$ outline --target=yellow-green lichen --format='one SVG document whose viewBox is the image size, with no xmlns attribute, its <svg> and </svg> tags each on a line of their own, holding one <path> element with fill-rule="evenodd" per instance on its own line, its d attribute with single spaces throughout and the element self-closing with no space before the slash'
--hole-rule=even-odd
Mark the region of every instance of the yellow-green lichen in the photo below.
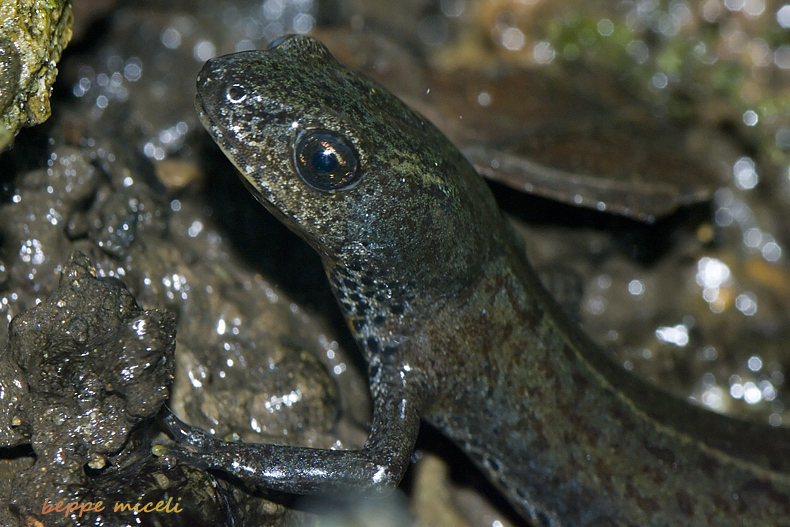
<svg viewBox="0 0 790 527">
<path fill-rule="evenodd" d="M 71 38 L 73 17 L 70 0 L 3 0 L 0 4 L 0 113 L 0 152 L 10 145 L 21 126 L 31 126 L 45 121 L 50 115 L 50 99 L 51 88 L 57 74 L 57 63 L 63 50 Z"/>
</svg>

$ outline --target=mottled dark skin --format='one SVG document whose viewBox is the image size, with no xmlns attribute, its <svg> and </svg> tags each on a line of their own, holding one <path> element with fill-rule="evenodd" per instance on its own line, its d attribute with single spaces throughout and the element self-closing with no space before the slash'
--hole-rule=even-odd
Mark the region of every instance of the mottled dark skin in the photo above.
<svg viewBox="0 0 790 527">
<path fill-rule="evenodd" d="M 571 526 L 790 525 L 790 434 L 785 430 L 730 419 L 695 407 L 646 385 L 612 362 L 557 309 L 526 260 L 522 245 L 505 220 L 483 180 L 439 131 L 378 85 L 340 66 L 323 45 L 310 37 L 291 36 L 265 51 L 245 52 L 208 61 L 198 77 L 197 107 L 207 131 L 243 174 L 252 192 L 270 211 L 311 244 L 321 256 L 338 301 L 368 363 L 374 411 L 369 439 L 361 451 L 332 451 L 276 445 L 225 443 L 169 417 L 168 423 L 181 446 L 173 450 L 175 457 L 198 466 L 224 471 L 249 484 L 295 493 L 385 493 L 398 484 L 408 463 L 421 418 L 433 424 L 461 446 L 517 508 L 536 525 Z M 358 151 L 362 179 L 348 190 L 320 191 L 307 186 L 295 172 L 292 149 L 300 130 L 324 128 L 345 134 Z"/>
</svg>

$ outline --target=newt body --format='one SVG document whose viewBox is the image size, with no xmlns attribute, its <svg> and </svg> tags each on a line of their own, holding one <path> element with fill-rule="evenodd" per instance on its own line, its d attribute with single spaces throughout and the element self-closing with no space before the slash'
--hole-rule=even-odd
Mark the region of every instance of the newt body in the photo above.
<svg viewBox="0 0 790 527">
<path fill-rule="evenodd" d="M 370 435 L 363 450 L 331 451 L 278 445 L 225 443 L 170 417 L 167 424 L 183 446 L 173 452 L 179 459 L 207 468 L 221 470 L 251 484 L 293 493 L 340 492 L 384 493 L 398 484 L 409 461 L 421 417 L 436 426 L 463 448 L 525 517 L 542 526 L 790 525 L 790 432 L 724 417 L 679 400 L 643 383 L 614 363 L 559 311 L 527 262 L 521 242 L 499 210 L 486 184 L 450 142 L 431 124 L 377 84 L 340 66 L 322 44 L 308 36 L 287 36 L 265 50 L 241 53 L 210 60 L 199 74 L 196 106 L 206 129 L 243 175 L 249 188 L 262 204 L 310 244 L 320 255 L 347 322 L 368 363 L 374 412 Z"/>
</svg>

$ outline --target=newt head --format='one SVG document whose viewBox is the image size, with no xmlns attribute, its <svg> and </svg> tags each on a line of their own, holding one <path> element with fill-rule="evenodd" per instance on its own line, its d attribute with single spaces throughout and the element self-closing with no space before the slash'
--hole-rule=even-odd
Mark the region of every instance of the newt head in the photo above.
<svg viewBox="0 0 790 527">
<path fill-rule="evenodd" d="M 265 50 L 238 53 L 209 60 L 198 75 L 196 105 L 205 128 L 238 169 L 257 199 L 319 252 L 330 275 L 338 268 L 376 272 L 375 281 L 401 287 L 410 285 L 421 291 L 440 290 L 451 294 L 456 285 L 463 286 L 488 257 L 502 217 L 483 180 L 455 148 L 433 125 L 375 82 L 340 65 L 322 43 L 308 36 L 290 35 L 277 40 Z"/>
</svg>

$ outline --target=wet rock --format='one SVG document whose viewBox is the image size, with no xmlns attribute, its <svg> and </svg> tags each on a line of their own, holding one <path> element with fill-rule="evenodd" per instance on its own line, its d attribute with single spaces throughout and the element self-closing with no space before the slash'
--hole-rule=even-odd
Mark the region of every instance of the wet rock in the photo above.
<svg viewBox="0 0 790 527">
<path fill-rule="evenodd" d="M 117 278 L 99 277 L 84 255 L 76 252 L 63 271 L 57 291 L 43 303 L 15 317 L 11 325 L 7 360 L 0 363 L 1 412 L 0 417 L 0 451 L 5 459 L 0 469 L 7 473 L 9 485 L 0 488 L 9 507 L 0 508 L 3 525 L 126 525 L 135 516 L 140 525 L 300 525 L 307 516 L 288 514 L 284 507 L 247 494 L 206 473 L 183 465 L 170 465 L 167 459 L 153 456 L 151 440 L 156 431 L 154 419 L 167 398 L 174 371 L 175 317 L 165 311 L 140 309 L 131 294 Z M 67 504 L 73 504 L 73 511 L 63 511 Z"/>
<path fill-rule="evenodd" d="M 20 73 L 21 66 L 17 52 L 12 43 L 3 39 L 0 43 L 0 110 L 5 110 L 13 99 L 18 87 L 18 80 Z"/>
<path fill-rule="evenodd" d="M 38 0 L 32 1 L 13 0 L 0 3 L 0 112 L 0 152 L 8 146 L 22 126 L 31 126 L 45 121 L 50 115 L 50 93 L 57 74 L 57 63 L 63 50 L 71 38 L 73 20 L 70 2 L 66 0 Z"/>
<path fill-rule="evenodd" d="M 148 444 L 147 431 L 137 426 L 153 418 L 164 404 L 172 380 L 175 344 L 175 325 L 173 315 L 155 310 L 145 311 L 138 307 L 133 297 L 118 280 L 98 277 L 83 254 L 76 253 L 64 269 L 57 292 L 34 308 L 15 317 L 12 323 L 0 383 L 8 395 L 2 418 L 3 448 L 29 444 L 37 458 L 32 467 L 17 474 L 12 491 L 13 508 L 20 517 L 40 516 L 44 501 L 90 501 L 82 497 L 84 489 L 90 486 L 90 473 L 129 471 L 130 466 L 149 456 L 143 445 Z"/>
<path fill-rule="evenodd" d="M 5 269 L 9 287 L 24 284 L 26 295 L 18 289 L 4 299 L 2 309 L 6 312 L 9 321 L 17 312 L 33 307 L 37 301 L 53 291 L 58 279 L 61 264 L 65 261 L 72 250 L 64 228 L 72 218 L 74 210 L 82 207 L 85 201 L 93 196 L 99 183 L 96 171 L 88 159 L 73 148 L 66 148 L 51 153 L 47 162 L 48 168 L 30 171 L 25 178 L 17 179 L 15 192 L 10 201 L 0 206 L 0 227 L 3 233 L 2 265 Z M 16 310 L 17 301 L 22 303 Z M 27 294 L 32 295 L 30 299 L 26 300 Z"/>
</svg>

